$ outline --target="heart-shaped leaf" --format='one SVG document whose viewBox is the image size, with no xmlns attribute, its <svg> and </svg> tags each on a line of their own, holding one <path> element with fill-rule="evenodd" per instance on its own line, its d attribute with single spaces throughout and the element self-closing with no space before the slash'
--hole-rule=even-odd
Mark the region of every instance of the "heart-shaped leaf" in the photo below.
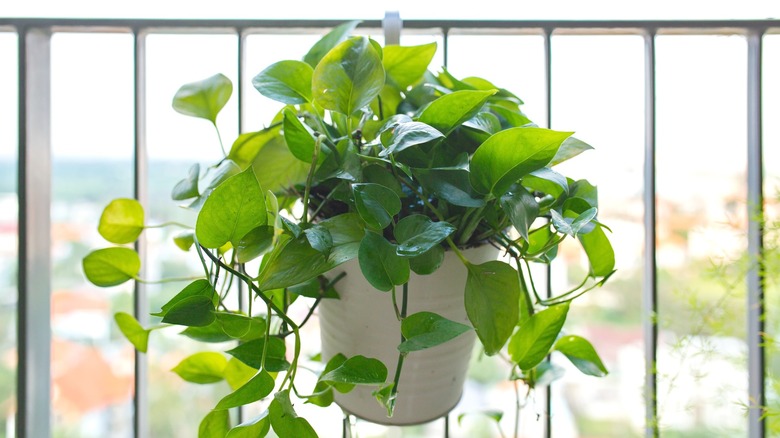
<svg viewBox="0 0 780 438">
<path fill-rule="evenodd" d="M 195 296 L 203 296 L 211 299 L 214 306 L 218 303 L 219 296 L 214 288 L 208 280 L 204 279 L 198 279 L 189 284 L 165 304 L 161 308 L 161 312 L 153 314 L 155 316 L 164 317 L 171 308 L 184 299 Z"/>
<path fill-rule="evenodd" d="M 190 167 L 187 177 L 176 184 L 172 191 L 171 198 L 174 200 L 184 200 L 196 197 L 200 194 L 198 188 L 198 184 L 200 173 L 200 165 L 196 163 Z"/>
<path fill-rule="evenodd" d="M 233 392 L 222 398 L 218 403 L 214 409 L 217 410 L 223 410 L 241 406 L 263 399 L 273 391 L 275 384 L 274 379 L 265 370 L 261 370 L 251 379 L 245 384 Z"/>
<path fill-rule="evenodd" d="M 577 236 L 587 255 L 590 265 L 590 274 L 595 277 L 600 277 L 609 275 L 614 269 L 615 265 L 615 256 L 614 251 L 610 242 L 603 230 L 603 226 L 597 225 L 591 232 L 584 234 L 580 234 Z"/>
<path fill-rule="evenodd" d="M 437 314 L 430 312 L 418 312 L 403 319 L 401 326 L 401 330 L 405 340 L 398 346 L 398 350 L 402 353 L 407 353 L 421 350 L 433 347 L 444 343 L 470 330 L 472 327 L 444 318 Z"/>
<path fill-rule="evenodd" d="M 218 382 L 224 380 L 224 371 L 227 365 L 227 360 L 221 353 L 211 352 L 200 352 L 189 356 L 184 359 L 175 367 L 172 370 L 184 380 L 192 383 L 205 384 Z"/>
<path fill-rule="evenodd" d="M 308 241 L 312 248 L 326 255 L 333 249 L 333 240 L 327 228 L 320 225 L 315 225 L 303 231 Z"/>
<path fill-rule="evenodd" d="M 513 361 L 523 370 L 530 370 L 542 362 L 549 353 L 558 336 L 565 321 L 569 307 L 569 303 L 562 303 L 550 307 L 534 314 L 522 323 L 510 341 L 508 348 L 509 353 Z"/>
<path fill-rule="evenodd" d="M 607 375 L 607 370 L 593 346 L 584 338 L 574 335 L 569 335 L 560 338 L 554 345 L 554 349 L 564 354 L 579 370 L 585 374 L 600 377 Z"/>
<path fill-rule="evenodd" d="M 314 70 L 312 85 L 313 91 L 313 97 L 317 104 L 326 109 L 338 112 L 347 116 L 366 106 L 380 93 L 385 82 L 385 74 L 379 54 L 367 37 L 355 37 L 344 41 L 327 53 Z"/>
<path fill-rule="evenodd" d="M 388 45 L 384 48 L 382 61 L 386 74 L 388 83 L 394 85 L 398 90 L 405 91 L 407 87 L 419 81 L 425 73 L 437 49 L 437 43 L 423 44 L 425 45 L 409 46 Z"/>
<path fill-rule="evenodd" d="M 426 252 L 417 256 L 409 258 L 410 269 L 418 275 L 429 275 L 438 270 L 443 262 L 445 255 L 445 249 L 440 245 L 436 245 Z"/>
<path fill-rule="evenodd" d="M 398 214 L 401 208 L 400 200 L 397 194 L 393 190 L 378 184 L 366 183 L 352 185 L 357 210 L 360 216 L 370 228 L 381 230 L 387 227 L 391 222 L 394 215 Z"/>
<path fill-rule="evenodd" d="M 485 141 L 476 151 L 472 157 L 470 169 L 470 176 L 473 187 L 481 193 L 493 193 L 495 197 L 500 197 L 516 182 L 524 176 L 547 165 L 554 156 L 563 141 L 570 136 L 571 132 L 559 132 L 541 128 L 532 128 L 512 128 L 496 133 Z"/>
<path fill-rule="evenodd" d="M 201 421 L 198 432 L 198 438 L 225 437 L 230 428 L 230 424 L 229 411 L 225 410 L 221 410 L 217 411 L 210 411 Z"/>
<path fill-rule="evenodd" d="M 500 204 L 502 209 L 508 216 L 514 227 L 523 238 L 527 241 L 529 240 L 528 232 L 532 224 L 539 214 L 539 205 L 534 196 L 523 187 L 519 185 L 516 185 L 500 197 Z"/>
<path fill-rule="evenodd" d="M 183 85 L 176 93 L 173 100 L 173 108 L 178 112 L 185 115 L 207 119 L 216 125 L 216 119 L 218 114 L 228 101 L 233 91 L 233 87 L 232 83 L 228 78 L 221 74 L 217 74 L 203 80 Z"/>
<path fill-rule="evenodd" d="M 231 160 L 237 164 L 242 171 L 251 165 L 263 147 L 275 140 L 279 141 L 281 137 L 279 127 L 273 127 L 254 132 L 244 133 L 238 136 L 232 145 L 227 158 Z"/>
<path fill-rule="evenodd" d="M 263 225 L 254 229 L 241 238 L 236 249 L 236 258 L 239 263 L 246 263 L 256 258 L 270 250 L 272 248 L 274 235 L 274 226 Z"/>
<path fill-rule="evenodd" d="M 287 104 L 296 105 L 311 102 L 311 90 L 313 67 L 303 61 L 285 60 L 273 64 L 266 68 L 253 78 L 252 83 L 255 88 L 263 95 L 274 100 Z"/>
<path fill-rule="evenodd" d="M 360 385 L 377 385 L 385 383 L 387 376 L 387 369 L 383 363 L 379 360 L 359 355 L 350 358 L 345 361 L 339 366 L 320 377 L 319 381 L 334 383 L 338 383 Z"/>
<path fill-rule="evenodd" d="M 133 242 L 137 239 L 144 228 L 144 210 L 140 203 L 134 199 L 120 198 L 111 201 L 106 207 L 102 213 L 99 223 L 98 230 L 101 236 L 111 243 L 124 244 Z"/>
<path fill-rule="evenodd" d="M 433 142 L 444 137 L 442 133 L 427 124 L 419 122 L 409 122 L 400 124 L 394 128 L 391 135 L 385 143 L 386 148 L 378 155 L 384 157 L 393 153 L 398 153 L 408 148 Z"/>
<path fill-rule="evenodd" d="M 326 54 L 337 45 L 346 39 L 349 35 L 361 21 L 359 20 L 352 20 L 335 27 L 331 30 L 313 45 L 302 60 L 312 67 L 315 67 Z"/>
<path fill-rule="evenodd" d="M 188 251 L 194 243 L 194 230 L 185 230 L 175 235 L 173 238 L 175 245 L 184 251 Z"/>
<path fill-rule="evenodd" d="M 228 432 L 225 438 L 252 438 L 265 437 L 270 430 L 270 425 L 269 412 L 266 410 L 259 415 L 244 422 L 236 426 Z M 223 413 L 228 411 L 219 411 Z"/>
<path fill-rule="evenodd" d="M 587 150 L 593 149 L 593 147 L 582 141 L 574 137 L 568 137 L 561 145 L 559 149 L 549 165 L 553 166 L 572 158 Z"/>
<path fill-rule="evenodd" d="M 522 185 L 534 192 L 541 192 L 550 195 L 556 199 L 564 194 L 568 194 L 569 189 L 567 179 L 565 176 L 547 167 L 543 167 L 530 173 L 522 178 Z"/>
<path fill-rule="evenodd" d="M 262 368 L 262 356 L 266 339 L 262 338 L 243 343 L 230 350 L 225 352 L 251 367 L 257 369 Z M 283 371 L 289 368 L 289 364 L 285 358 L 286 348 L 284 341 L 279 338 L 271 337 L 266 350 L 265 370 L 272 372 L 276 372 Z"/>
<path fill-rule="evenodd" d="M 257 180 L 261 186 L 274 193 L 281 193 L 288 188 L 305 181 L 310 167 L 307 163 L 298 159 L 292 154 L 281 136 L 272 139 L 259 150 L 252 164 Z"/>
<path fill-rule="evenodd" d="M 233 391 L 236 390 L 248 382 L 251 378 L 255 376 L 258 370 L 247 365 L 234 357 L 233 357 L 228 360 L 223 373 L 225 380 Z"/>
<path fill-rule="evenodd" d="M 408 259 L 398 255 L 396 246 L 389 242 L 382 236 L 373 232 L 367 232 L 360 245 L 358 256 L 359 264 L 362 272 L 367 281 L 375 288 L 381 291 L 390 291 L 394 285 L 402 285 L 409 280 L 410 271 Z"/>
<path fill-rule="evenodd" d="M 234 247 L 239 245 L 240 239 L 253 229 L 266 223 L 267 219 L 264 190 L 260 186 L 251 168 L 228 179 L 214 190 L 206 201 L 198 217 L 196 225 L 196 235 L 200 244 L 208 248 L 218 248 L 231 241 Z"/>
<path fill-rule="evenodd" d="M 209 296 L 195 295 L 183 299 L 175 303 L 166 312 L 162 322 L 172 324 L 194 327 L 202 327 L 210 325 L 216 318 L 213 297 Z"/>
<path fill-rule="evenodd" d="M 132 249 L 121 247 L 114 247 L 96 250 L 88 254 L 82 261 L 82 265 L 85 275 L 89 281 L 97 286 L 104 287 L 108 287 L 118 285 L 132 279 L 136 278 L 140 270 L 140 259 L 137 253 Z"/>
<path fill-rule="evenodd" d="M 463 123 L 473 117 L 478 113 L 489 97 L 495 94 L 496 90 L 481 91 L 463 90 L 446 94 L 433 101 L 420 115 L 418 121 L 425 123 L 433 127 L 440 132 L 447 135 Z"/>
<path fill-rule="evenodd" d="M 464 169 L 444 168 L 435 168 L 433 169 L 414 169 L 414 174 L 426 190 L 454 205 L 465 207 L 477 208 L 485 205 L 484 197 L 475 191 L 472 186 L 469 177 L 469 171 Z"/>
<path fill-rule="evenodd" d="M 286 108 L 283 113 L 284 117 L 283 125 L 284 127 L 284 135 L 285 141 L 292 154 L 298 159 L 311 164 L 316 143 L 312 129 L 299 120 L 294 111 Z M 318 163 L 321 163 L 325 158 L 325 154 L 318 154 Z"/>
<path fill-rule="evenodd" d="M 517 271 L 506 263 L 499 261 L 489 261 L 479 265 L 469 264 L 465 295 L 465 305 L 468 317 L 488 355 L 493 355 L 501 349 L 511 334 L 519 319 L 519 302 L 521 293 Z"/>
<path fill-rule="evenodd" d="M 421 255 L 440 243 L 456 230 L 454 226 L 446 222 L 441 221 L 437 222 L 433 222 L 429 217 L 422 215 L 410 215 L 400 220 L 394 229 L 394 235 L 398 244 L 396 250 L 398 255 L 406 257 L 412 257 Z"/>
<path fill-rule="evenodd" d="M 149 334 L 151 330 L 144 329 L 138 321 L 130 314 L 123 312 L 117 312 L 114 316 L 115 321 L 123 334 L 139 352 L 145 353 L 147 351 Z"/>
<path fill-rule="evenodd" d="M 298 416 L 294 409 L 289 397 L 289 390 L 278 391 L 274 396 L 274 400 L 269 404 L 269 416 L 274 432 L 281 438 L 317 438 L 317 434 L 307 420 Z"/>
</svg>

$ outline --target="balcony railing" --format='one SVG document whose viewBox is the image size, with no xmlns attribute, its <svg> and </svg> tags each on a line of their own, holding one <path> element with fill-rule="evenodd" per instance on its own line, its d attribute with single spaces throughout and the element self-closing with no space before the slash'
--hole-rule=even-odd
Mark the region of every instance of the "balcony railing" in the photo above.
<svg viewBox="0 0 780 438">
<path fill-rule="evenodd" d="M 52 277 L 50 215 L 52 193 L 51 160 L 51 37 L 58 33 L 125 33 L 133 37 L 134 152 L 133 156 L 134 194 L 143 204 L 148 200 L 147 111 L 147 37 L 162 33 L 235 35 L 238 81 L 238 132 L 243 132 L 246 94 L 247 57 L 245 43 L 250 35 L 282 33 L 314 34 L 339 24 L 339 20 L 143 20 L 106 19 L 0 19 L 0 32 L 16 33 L 18 41 L 18 326 L 17 336 L 18 359 L 16 435 L 20 437 L 42 437 L 51 436 L 51 315 L 50 302 Z M 448 63 L 452 35 L 533 35 L 542 38 L 545 112 L 541 125 L 553 126 L 553 62 L 555 37 L 565 35 L 636 36 L 644 40 L 644 177 L 643 181 L 644 241 L 642 299 L 645 375 L 644 385 L 645 437 L 659 436 L 657 419 L 658 382 L 656 368 L 659 339 L 658 313 L 657 216 L 656 177 L 664 171 L 656 165 L 656 118 L 657 114 L 656 43 L 658 35 L 738 35 L 746 41 L 746 120 L 733 120 L 729 123 L 744 124 L 747 134 L 746 205 L 748 254 L 751 260 L 762 261 L 764 234 L 762 223 L 765 178 L 763 172 L 762 98 L 769 97 L 762 94 L 763 46 L 765 37 L 780 30 L 780 20 L 734 21 L 517 21 L 419 20 L 402 22 L 391 14 L 384 21 L 364 20 L 359 29 L 384 35 L 388 42 L 397 41 L 401 33 L 422 33 L 440 35 L 444 65 Z M 746 341 L 748 348 L 748 429 L 750 438 L 766 437 L 765 397 L 765 299 L 761 263 L 753 263 L 747 276 Z M 135 353 L 134 432 L 137 437 L 149 437 L 146 357 Z M 143 323 L 148 315 L 147 292 L 142 284 L 137 284 L 134 293 L 135 316 Z M 555 429 L 547 414 L 545 435 L 555 437 Z M 138 249 L 143 258 L 146 252 L 142 242 Z"/>
</svg>

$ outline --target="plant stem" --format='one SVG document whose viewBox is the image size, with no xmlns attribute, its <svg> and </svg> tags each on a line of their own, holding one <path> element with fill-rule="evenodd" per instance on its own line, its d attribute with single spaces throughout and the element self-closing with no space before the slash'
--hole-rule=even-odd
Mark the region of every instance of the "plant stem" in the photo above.
<svg viewBox="0 0 780 438">
<path fill-rule="evenodd" d="M 513 433 L 514 438 L 518 438 L 519 435 L 520 417 L 521 406 L 519 389 L 517 380 L 513 380 L 515 394 L 516 400 L 516 408 L 514 426 L 514 435 Z"/>
<path fill-rule="evenodd" d="M 309 198 L 314 174 L 317 164 L 319 152 L 322 142 L 325 137 L 324 135 L 319 135 L 316 140 L 314 150 L 312 156 L 312 161 L 307 178 L 303 200 L 303 205 L 304 209 L 303 211 L 302 222 L 304 226 L 308 224 L 309 219 L 308 215 L 309 203 Z"/>
<path fill-rule="evenodd" d="M 394 285 L 391 292 L 391 294 L 393 307 L 398 321 L 402 321 L 402 316 L 397 304 L 396 295 L 396 289 Z"/>
<path fill-rule="evenodd" d="M 261 369 L 264 369 L 267 355 L 267 350 L 270 338 L 270 332 L 272 312 L 270 305 L 267 304 L 266 327 L 266 331 L 261 359 Z"/>
<path fill-rule="evenodd" d="M 221 149 L 224 157 L 227 157 L 228 155 L 225 149 L 219 129 L 216 124 L 217 123 L 213 122 L 213 125 L 216 131 Z"/>
<path fill-rule="evenodd" d="M 400 379 L 406 353 L 399 353 L 393 384 L 389 398 L 390 408 L 394 410 L 395 400 L 397 396 Z M 402 301 L 399 321 L 401 321 L 407 316 L 408 290 L 408 282 L 403 284 L 402 297 Z M 401 337 L 402 344 L 406 339 L 402 332 Z M 394 305 L 397 313 L 398 311 L 394 301 Z M 393 288 L 393 292 L 395 292 L 395 288 Z"/>
<path fill-rule="evenodd" d="M 178 227 L 192 230 L 194 228 L 188 225 L 173 221 L 167 221 L 169 222 L 165 222 L 158 224 L 148 225 L 144 225 L 144 228 L 147 229 L 157 228 L 161 228 L 169 226 L 174 226 Z"/>
</svg>

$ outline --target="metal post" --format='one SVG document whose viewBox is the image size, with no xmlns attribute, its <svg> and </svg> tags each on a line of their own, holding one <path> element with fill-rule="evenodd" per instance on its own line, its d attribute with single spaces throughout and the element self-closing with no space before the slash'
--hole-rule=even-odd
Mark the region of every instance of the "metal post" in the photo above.
<svg viewBox="0 0 780 438">
<path fill-rule="evenodd" d="M 51 433 L 50 387 L 51 383 L 50 360 L 51 337 L 50 320 L 51 267 L 50 248 L 51 156 L 50 125 L 50 49 L 51 31 L 43 28 L 20 28 L 18 40 L 19 95 L 18 194 L 19 198 L 18 307 L 17 343 L 18 351 L 16 434 L 19 438 L 49 437 Z"/>
<path fill-rule="evenodd" d="M 142 205 L 147 206 L 148 162 L 146 143 L 146 37 L 140 30 L 135 30 L 133 34 L 134 40 L 134 126 L 135 137 L 134 152 L 134 195 Z M 146 355 L 135 350 L 134 401 L 134 425 L 135 437 L 142 438 L 149 436 L 148 410 L 148 367 Z M 138 321 L 144 326 L 148 325 L 148 306 L 146 286 L 140 282 L 135 282 L 134 297 L 134 314 Z M 145 277 L 145 267 L 147 263 L 145 235 L 143 233 L 136 243 L 135 247 L 142 261 L 142 271 L 138 274 L 141 278 Z"/>
<path fill-rule="evenodd" d="M 399 45 L 400 43 L 401 32 L 403 24 L 398 11 L 387 11 L 382 23 L 385 41 L 385 45 Z"/>
<path fill-rule="evenodd" d="M 646 411 L 645 422 L 645 437 L 658 437 L 659 431 L 657 417 L 657 353 L 658 335 L 657 314 L 658 310 L 657 293 L 656 240 L 656 168 L 655 164 L 656 150 L 655 135 L 656 131 L 655 116 L 656 107 L 655 54 L 655 31 L 650 31 L 645 36 L 645 147 L 644 170 L 644 224 L 645 232 L 643 306 L 642 310 L 645 354 L 645 388 L 644 395 Z"/>
<path fill-rule="evenodd" d="M 544 59 L 546 114 L 546 124 L 549 129 L 552 125 L 552 52 L 551 41 L 552 29 L 547 27 L 544 31 L 543 49 L 544 47 Z M 552 435 L 552 424 L 551 420 L 552 410 L 552 394 L 550 385 L 546 385 L 544 391 L 544 398 L 543 433 L 545 438 L 550 438 Z M 546 298 L 550 298 L 552 293 L 551 276 L 551 264 L 546 264 L 545 269 Z M 549 362 L 550 357 L 546 358 Z"/>
<path fill-rule="evenodd" d="M 748 48 L 748 92 L 747 99 L 748 109 L 747 113 L 748 135 L 748 170 L 747 198 L 748 210 L 748 251 L 750 263 L 747 280 L 748 370 L 748 400 L 749 404 L 748 421 L 748 437 L 753 438 L 763 438 L 766 433 L 766 421 L 764 417 L 766 404 L 765 389 L 765 354 L 763 336 L 765 332 L 764 318 L 765 314 L 763 265 L 764 246 L 763 241 L 763 198 L 762 121 L 761 97 L 762 87 L 762 42 L 763 32 L 754 31 L 747 36 Z"/>
</svg>

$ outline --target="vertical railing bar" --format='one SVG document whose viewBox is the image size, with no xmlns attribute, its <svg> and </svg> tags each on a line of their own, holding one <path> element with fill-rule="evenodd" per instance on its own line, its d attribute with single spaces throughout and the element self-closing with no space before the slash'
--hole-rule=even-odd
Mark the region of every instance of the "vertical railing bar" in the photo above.
<svg viewBox="0 0 780 438">
<path fill-rule="evenodd" d="M 50 401 L 51 369 L 51 325 L 50 321 L 51 259 L 50 203 L 51 199 L 51 104 L 51 31 L 47 29 L 22 27 L 18 29 L 18 188 L 18 270 L 17 345 L 18 352 L 16 434 L 18 438 L 47 437 L 51 435 L 51 406 Z"/>
<path fill-rule="evenodd" d="M 245 99 L 244 98 L 245 89 L 244 84 L 245 62 L 245 36 L 242 28 L 237 28 L 237 91 L 236 95 L 237 99 L 237 127 L 239 136 L 243 131 L 243 112 Z M 242 281 L 237 281 L 237 300 L 238 308 L 242 311 L 247 311 L 248 303 L 244 298 L 245 288 Z M 242 405 L 237 408 L 237 424 L 243 423 L 244 417 L 244 409 Z"/>
<path fill-rule="evenodd" d="M 657 227 L 656 206 L 656 123 L 655 116 L 656 112 L 655 39 L 655 30 L 648 30 L 645 36 L 645 144 L 644 167 L 644 217 L 645 239 L 644 262 L 643 303 L 642 313 L 645 354 L 645 388 L 644 395 L 646 411 L 645 418 L 645 437 L 658 437 L 659 432 L 657 410 L 657 379 L 658 313 L 656 249 L 656 231 Z"/>
<path fill-rule="evenodd" d="M 747 177 L 748 231 L 748 252 L 750 263 L 747 279 L 748 294 L 747 301 L 748 385 L 748 438 L 763 438 L 766 433 L 765 406 L 765 358 L 764 339 L 765 327 L 764 318 L 765 314 L 764 291 L 763 192 L 762 121 L 762 47 L 763 31 L 752 31 L 747 35 L 748 49 L 747 89 L 748 173 Z"/>
<path fill-rule="evenodd" d="M 444 67 L 448 67 L 449 44 L 449 33 L 450 29 L 446 27 L 442 28 L 443 46 L 443 63 Z"/>
<path fill-rule="evenodd" d="M 148 160 L 146 144 L 146 36 L 141 29 L 133 29 L 134 45 L 134 76 L 133 80 L 134 96 L 134 197 L 144 206 L 148 205 Z M 148 404 L 148 364 L 145 354 L 135 350 L 134 399 L 134 437 L 139 438 L 149 437 Z M 133 304 L 135 316 L 142 326 L 148 326 L 148 312 L 149 314 L 146 286 L 138 280 L 135 284 Z M 134 245 L 141 259 L 142 272 L 138 275 L 145 279 L 145 271 L 144 266 L 148 264 L 146 239 L 143 233 Z"/>
<path fill-rule="evenodd" d="M 554 29 L 545 27 L 543 37 L 544 63 L 545 85 L 545 94 L 546 108 L 545 121 L 548 128 L 552 127 L 552 54 L 551 37 Z M 545 438 L 550 438 L 552 435 L 552 394 L 550 385 L 546 385 L 544 391 L 544 407 L 545 411 L 543 417 L 543 433 Z M 552 290 L 551 277 L 552 279 L 551 265 L 546 263 L 545 268 L 546 298 L 550 298 Z"/>
<path fill-rule="evenodd" d="M 386 11 L 382 23 L 382 28 L 386 45 L 400 45 L 401 34 L 403 27 L 403 22 L 398 11 Z"/>
</svg>

